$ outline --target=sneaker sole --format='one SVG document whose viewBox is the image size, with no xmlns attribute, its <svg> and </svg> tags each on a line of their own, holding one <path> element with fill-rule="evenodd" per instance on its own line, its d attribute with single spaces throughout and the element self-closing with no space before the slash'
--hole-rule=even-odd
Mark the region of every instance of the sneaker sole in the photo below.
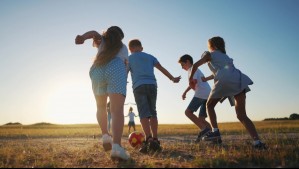
<svg viewBox="0 0 299 169">
<path fill-rule="evenodd" d="M 206 133 L 199 137 L 197 137 L 197 140 L 196 138 L 195 143 L 198 143 L 202 140 L 204 140 L 204 138 L 208 133 L 207 131 Z"/>
<path fill-rule="evenodd" d="M 105 143 L 104 142 L 103 147 L 105 151 L 109 151 L 112 150 L 112 144 L 110 143 Z"/>
<path fill-rule="evenodd" d="M 264 145 L 258 147 L 256 146 L 252 147 L 256 150 L 268 150 L 268 147 Z"/>
<path fill-rule="evenodd" d="M 205 141 L 214 141 L 221 140 L 221 139 L 220 135 L 219 137 L 209 137 L 211 138 L 203 137 L 202 140 Z"/>
<path fill-rule="evenodd" d="M 213 140 L 212 143 L 215 144 L 222 144 L 222 140 L 220 139 L 216 139 L 218 140 Z"/>
<path fill-rule="evenodd" d="M 139 150 L 139 152 L 143 154 L 147 154 L 148 152 L 148 150 Z"/>
<path fill-rule="evenodd" d="M 149 150 L 147 151 L 152 152 L 161 152 L 162 150 L 161 146 L 157 144 L 153 143 L 155 144 L 150 144 L 149 146 Z"/>
<path fill-rule="evenodd" d="M 118 161 L 119 162 L 124 161 L 128 161 L 130 159 L 123 159 L 119 157 L 111 157 L 111 160 L 114 161 Z"/>
</svg>

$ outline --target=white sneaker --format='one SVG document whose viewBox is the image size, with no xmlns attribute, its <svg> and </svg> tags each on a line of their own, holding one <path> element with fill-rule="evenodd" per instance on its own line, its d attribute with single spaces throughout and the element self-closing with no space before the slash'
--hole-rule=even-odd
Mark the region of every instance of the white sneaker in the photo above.
<svg viewBox="0 0 299 169">
<path fill-rule="evenodd" d="M 113 144 L 111 154 L 111 159 L 114 160 L 128 160 L 130 158 L 130 154 L 122 147 L 118 144 Z"/>
<path fill-rule="evenodd" d="M 102 137 L 103 147 L 105 151 L 110 151 L 112 148 L 112 137 L 110 135 L 106 134 L 105 133 Z"/>
</svg>

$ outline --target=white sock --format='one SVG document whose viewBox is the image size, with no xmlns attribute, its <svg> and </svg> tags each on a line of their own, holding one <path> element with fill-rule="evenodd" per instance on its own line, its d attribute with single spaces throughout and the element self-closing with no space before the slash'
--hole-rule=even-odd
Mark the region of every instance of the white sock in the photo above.
<svg viewBox="0 0 299 169">
<path fill-rule="evenodd" d="M 215 132 L 220 130 L 217 128 L 213 128 L 212 131 Z"/>
</svg>

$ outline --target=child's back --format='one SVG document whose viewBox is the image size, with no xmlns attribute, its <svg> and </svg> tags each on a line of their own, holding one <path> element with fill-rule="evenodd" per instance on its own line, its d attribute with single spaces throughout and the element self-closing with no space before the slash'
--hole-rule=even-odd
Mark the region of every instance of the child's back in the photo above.
<svg viewBox="0 0 299 169">
<path fill-rule="evenodd" d="M 137 106 L 141 124 L 145 135 L 146 139 L 139 151 L 143 153 L 147 153 L 149 151 L 160 151 L 161 149 L 160 143 L 158 140 L 158 124 L 156 107 L 157 93 L 157 84 L 156 79 L 154 73 L 154 67 L 159 70 L 172 81 L 175 83 L 179 82 L 180 77 L 174 77 L 162 66 L 160 64 L 157 59 L 153 56 L 143 52 L 143 48 L 141 43 L 138 39 L 134 39 L 129 42 L 129 48 L 132 54 L 129 57 L 129 70 L 131 73 L 133 88 L 134 95 Z"/>
<path fill-rule="evenodd" d="M 157 63 L 159 63 L 157 59 L 153 56 L 144 52 L 135 52 L 130 55 L 129 60 L 131 74 L 133 83 L 133 87 L 134 89 L 139 86 L 143 84 L 152 84 L 157 85 L 156 80 L 154 73 L 154 68 Z"/>
</svg>

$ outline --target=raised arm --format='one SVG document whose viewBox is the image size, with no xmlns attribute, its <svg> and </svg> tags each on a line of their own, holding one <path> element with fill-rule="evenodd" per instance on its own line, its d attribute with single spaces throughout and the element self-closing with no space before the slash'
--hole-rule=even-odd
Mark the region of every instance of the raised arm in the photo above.
<svg viewBox="0 0 299 169">
<path fill-rule="evenodd" d="M 76 40 L 75 38 L 75 43 L 78 44 L 83 44 L 85 40 L 89 39 L 93 39 L 94 41 L 94 43 L 99 43 L 97 42 L 101 40 L 101 36 L 98 32 L 94 31 L 89 31 L 87 32 L 82 35 L 77 35 Z"/>
<path fill-rule="evenodd" d="M 201 59 L 194 64 L 193 66 L 189 80 L 189 82 L 193 81 L 193 77 L 195 73 L 199 66 L 200 66 L 206 63 L 207 62 L 211 61 L 211 56 L 209 52 L 205 52 L 201 55 L 203 55 Z"/>
<path fill-rule="evenodd" d="M 180 76 L 178 77 L 174 77 L 159 63 L 158 63 L 154 66 L 159 70 L 172 81 L 175 83 L 178 83 L 180 81 L 181 77 Z"/>
<path fill-rule="evenodd" d="M 201 77 L 202 81 L 205 82 L 209 81 L 210 80 L 214 79 L 214 75 L 211 75 L 207 77 Z"/>
</svg>

